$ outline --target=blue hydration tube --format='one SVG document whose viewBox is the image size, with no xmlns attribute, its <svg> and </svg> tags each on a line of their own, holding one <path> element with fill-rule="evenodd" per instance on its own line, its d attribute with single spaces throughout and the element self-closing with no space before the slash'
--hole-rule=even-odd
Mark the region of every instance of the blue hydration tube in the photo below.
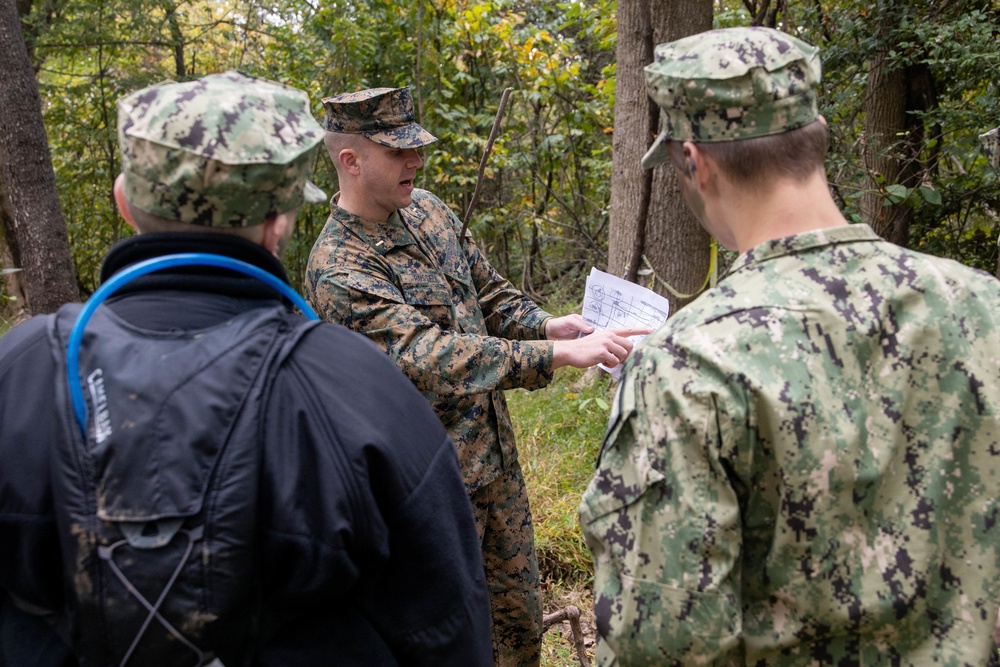
<svg viewBox="0 0 1000 667">
<path fill-rule="evenodd" d="M 286 283 L 273 274 L 248 263 L 221 255 L 206 253 L 178 253 L 143 261 L 117 273 L 99 287 L 81 310 L 70 333 L 67 352 L 67 378 L 71 401 L 77 421 L 86 441 L 86 428 L 85 423 L 86 407 L 79 375 L 79 352 L 85 327 L 100 304 L 125 284 L 136 278 L 160 270 L 181 266 L 207 266 L 225 268 L 251 276 L 265 283 L 286 297 L 309 319 L 318 320 L 318 316 L 305 300 Z"/>
</svg>

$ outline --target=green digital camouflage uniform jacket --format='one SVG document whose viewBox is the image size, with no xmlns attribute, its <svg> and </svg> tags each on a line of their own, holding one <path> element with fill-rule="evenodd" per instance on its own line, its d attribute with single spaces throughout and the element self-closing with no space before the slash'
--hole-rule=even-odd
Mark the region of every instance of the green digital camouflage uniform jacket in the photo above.
<svg viewBox="0 0 1000 667">
<path fill-rule="evenodd" d="M 530 389 L 545 387 L 552 379 L 553 345 L 543 339 L 543 321 L 551 317 L 496 272 L 469 237 L 459 245 L 460 221 L 442 201 L 427 191 L 414 189 L 412 204 L 383 223 L 366 222 L 334 205 L 329 220 L 314 245 L 306 275 L 306 297 L 323 318 L 364 333 L 387 352 L 430 402 L 456 444 L 467 490 L 470 494 L 497 478 L 503 469 L 516 462 L 517 451 L 503 390 L 520 387 Z"/>
<path fill-rule="evenodd" d="M 581 522 L 596 565 L 595 596 L 601 665 L 965 665 L 981 667 L 989 663 L 1000 585 L 1000 281 L 956 263 L 911 252 L 880 240 L 866 225 L 855 225 L 803 234 L 762 244 L 739 258 L 726 279 L 647 338 L 628 363 L 597 470 L 581 504 Z"/>
</svg>

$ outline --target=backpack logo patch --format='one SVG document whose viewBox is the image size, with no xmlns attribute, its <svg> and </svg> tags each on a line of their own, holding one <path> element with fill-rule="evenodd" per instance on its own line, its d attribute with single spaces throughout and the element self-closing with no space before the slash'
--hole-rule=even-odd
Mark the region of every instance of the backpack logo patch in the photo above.
<svg viewBox="0 0 1000 667">
<path fill-rule="evenodd" d="M 103 371 L 99 367 L 87 377 L 87 382 L 94 411 L 95 440 L 99 445 L 112 434 L 112 430 L 108 402 L 104 386 Z"/>
</svg>

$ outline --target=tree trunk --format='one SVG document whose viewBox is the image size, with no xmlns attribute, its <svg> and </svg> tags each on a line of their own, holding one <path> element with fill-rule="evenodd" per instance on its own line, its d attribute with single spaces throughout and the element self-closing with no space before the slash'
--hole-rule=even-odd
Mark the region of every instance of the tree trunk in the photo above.
<svg viewBox="0 0 1000 667">
<path fill-rule="evenodd" d="M 6 267 L 3 276 L 3 302 L 0 306 L 0 336 L 6 328 L 10 328 L 28 318 L 28 314 L 25 307 L 25 300 L 23 284 L 21 277 L 23 272 L 8 267 L 14 267 L 14 261 L 4 237 L 2 228 L 0 228 L 0 267 Z"/>
<path fill-rule="evenodd" d="M 691 294 L 701 287 L 709 269 L 710 251 L 709 237 L 690 212 L 682 198 L 672 169 L 667 164 L 651 170 L 642 170 L 640 160 L 659 132 L 659 109 L 647 95 L 643 68 L 653 62 L 653 46 L 712 28 L 712 0 L 618 0 L 617 70 L 612 184 L 610 219 L 608 271 L 636 283 L 645 256 L 657 277 L 682 293 Z M 657 281 L 653 288 L 670 300 L 672 313 L 689 300 L 670 294 Z"/>
<path fill-rule="evenodd" d="M 177 6 L 168 3 L 165 7 L 165 15 L 171 39 L 175 68 L 175 73 L 178 81 L 183 81 L 188 75 L 185 61 L 184 50 L 185 45 L 183 33 L 180 24 L 177 13 Z"/>
<path fill-rule="evenodd" d="M 916 161 L 923 135 L 923 126 L 915 126 L 907 114 L 911 72 L 908 68 L 893 63 L 889 55 L 892 47 L 887 36 L 895 19 L 890 6 L 879 16 L 876 34 L 880 43 L 871 62 L 863 107 L 864 114 L 862 150 L 863 163 L 871 181 L 871 187 L 863 193 L 860 203 L 862 217 L 882 238 L 902 246 L 907 245 L 913 208 L 901 201 L 893 203 L 887 198 L 887 188 L 899 185 L 911 188 L 919 184 L 919 169 Z"/>
<path fill-rule="evenodd" d="M 36 82 L 21 33 L 18 14 L 13 0 L 0 0 L 0 216 L 13 260 L 23 271 L 28 311 L 35 314 L 55 311 L 60 305 L 79 298 L 64 220 L 60 208 L 53 169 L 41 112 L 41 104 Z"/>
</svg>

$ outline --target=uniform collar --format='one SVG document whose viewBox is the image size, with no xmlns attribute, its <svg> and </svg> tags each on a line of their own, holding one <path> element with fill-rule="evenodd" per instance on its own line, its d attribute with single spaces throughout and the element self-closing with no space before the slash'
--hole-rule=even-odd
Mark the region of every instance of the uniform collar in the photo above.
<svg viewBox="0 0 1000 667">
<path fill-rule="evenodd" d="M 866 224 L 853 224 L 816 230 L 764 242 L 752 248 L 737 258 L 727 274 L 732 275 L 745 268 L 784 256 L 826 246 L 848 243 L 879 241 L 883 240 Z"/>
<path fill-rule="evenodd" d="M 409 229 L 403 220 L 403 215 L 407 215 L 408 220 L 415 222 L 418 226 L 424 217 L 410 214 L 406 211 L 395 210 L 386 220 L 381 222 L 364 219 L 341 208 L 337 204 L 339 192 L 332 197 L 331 217 L 362 238 L 377 252 L 381 255 L 388 253 L 392 248 L 414 244 L 415 241 Z"/>
</svg>

